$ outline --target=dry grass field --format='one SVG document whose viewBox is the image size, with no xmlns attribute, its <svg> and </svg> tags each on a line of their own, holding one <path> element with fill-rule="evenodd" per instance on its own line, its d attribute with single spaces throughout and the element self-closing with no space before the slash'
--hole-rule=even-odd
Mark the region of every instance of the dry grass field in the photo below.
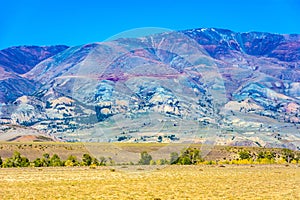
<svg viewBox="0 0 300 200">
<path fill-rule="evenodd" d="M 153 199 L 249 199 L 300 199 L 300 167 L 293 165 L 288 166 L 282 165 L 237 166 L 233 165 L 223 167 L 202 165 L 200 166 L 169 166 L 165 167 L 151 166 L 131 166 L 99 167 L 92 169 L 87 167 L 29 168 L 12 168 L 0 169 L 0 177 L 1 199 Z"/>
</svg>

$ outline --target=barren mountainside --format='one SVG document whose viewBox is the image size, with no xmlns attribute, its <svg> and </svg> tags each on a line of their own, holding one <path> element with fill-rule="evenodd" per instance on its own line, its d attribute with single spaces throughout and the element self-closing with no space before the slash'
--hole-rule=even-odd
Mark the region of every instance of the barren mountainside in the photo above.
<svg viewBox="0 0 300 200">
<path fill-rule="evenodd" d="M 144 142 L 189 142 L 210 143 L 226 145 L 239 145 L 285 147 L 296 149 L 300 147 L 300 36 L 295 34 L 287 35 L 254 32 L 244 33 L 237 33 L 229 30 L 209 28 L 163 33 L 139 38 L 121 38 L 116 40 L 73 47 L 60 46 L 48 47 L 13 47 L 0 51 L 0 106 L 1 128 L 0 136 L 11 131 L 15 138 L 12 125 L 18 125 L 36 130 L 67 141 Z"/>
</svg>

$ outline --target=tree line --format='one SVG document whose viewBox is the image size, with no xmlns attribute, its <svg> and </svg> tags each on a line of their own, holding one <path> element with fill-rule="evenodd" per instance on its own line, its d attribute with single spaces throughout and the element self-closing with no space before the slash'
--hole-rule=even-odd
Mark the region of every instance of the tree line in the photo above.
<svg viewBox="0 0 300 200">
<path fill-rule="evenodd" d="M 7 158 L 4 161 L 0 156 L 0 166 L 4 168 L 19 167 L 46 167 L 75 166 L 104 166 L 108 164 L 108 162 L 113 165 L 113 162 L 111 158 L 100 157 L 99 159 L 93 157 L 88 154 L 83 154 L 81 161 L 78 160 L 76 156 L 72 155 L 68 156 L 67 160 L 63 160 L 56 154 L 55 154 L 51 156 L 47 153 L 43 154 L 42 158 L 36 158 L 35 160 L 31 161 L 26 157 L 21 155 L 19 152 L 15 151 L 11 157 Z"/>
<path fill-rule="evenodd" d="M 295 152 L 289 149 L 282 149 L 281 153 L 279 154 L 274 151 L 270 150 L 264 150 L 257 152 L 252 152 L 248 150 L 242 150 L 237 153 L 237 158 L 233 159 L 229 159 L 225 158 L 222 160 L 206 160 L 201 157 L 201 151 L 196 148 L 186 148 L 181 151 L 179 155 L 177 152 L 171 152 L 169 160 L 165 159 L 160 159 L 156 161 L 152 160 L 152 156 L 146 152 L 141 152 L 141 157 L 138 164 L 143 165 L 161 165 L 168 164 L 175 165 L 173 164 L 181 165 L 185 165 L 206 164 L 210 165 L 215 164 L 285 164 L 290 163 L 295 164 L 300 163 L 300 152 Z"/>
<path fill-rule="evenodd" d="M 170 159 L 165 159 L 153 160 L 151 155 L 145 151 L 140 154 L 140 158 L 137 165 L 185 165 L 208 164 L 208 165 L 215 164 L 269 164 L 300 163 L 300 153 L 287 149 L 283 149 L 281 154 L 275 153 L 277 152 L 271 150 L 267 150 L 256 152 L 252 152 L 248 150 L 242 150 L 237 153 L 238 158 L 229 161 L 228 159 L 211 161 L 212 160 L 206 160 L 202 158 L 200 149 L 194 148 L 184 148 L 180 153 L 174 152 L 170 153 Z M 116 164 L 111 157 L 106 158 L 102 156 L 97 159 L 88 154 L 83 154 L 81 160 L 77 159 L 77 157 L 73 155 L 68 156 L 67 160 L 63 160 L 56 154 L 50 156 L 50 154 L 46 153 L 40 158 L 36 158 L 35 160 L 31 161 L 26 157 L 21 155 L 19 152 L 15 151 L 12 156 L 3 160 L 0 156 L 0 167 L 6 168 L 17 167 L 55 167 L 68 166 L 66 167 L 75 166 L 92 166 L 94 167 L 99 166 L 114 165 Z M 128 163 L 134 166 L 134 163 L 130 162 Z"/>
</svg>

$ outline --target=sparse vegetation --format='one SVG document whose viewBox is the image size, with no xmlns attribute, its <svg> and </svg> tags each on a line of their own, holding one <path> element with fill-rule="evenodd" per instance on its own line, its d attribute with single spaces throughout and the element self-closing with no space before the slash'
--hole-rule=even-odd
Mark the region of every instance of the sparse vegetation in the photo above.
<svg viewBox="0 0 300 200">
<path fill-rule="evenodd" d="M 160 147 L 165 144 L 122 144 L 122 148 L 137 152 L 142 152 L 139 159 L 134 162 L 130 160 L 121 164 L 108 157 L 100 156 L 95 158 L 86 152 L 75 155 L 77 149 L 83 149 L 77 144 L 65 144 L 73 150 L 66 150 L 64 144 L 49 144 L 36 145 L 39 150 L 44 153 L 35 158 L 25 152 L 27 148 L 31 151 L 34 145 L 21 145 L 20 151 L 12 154 L 5 154 L 1 151 L 0 163 L 3 168 L 11 169 L 0 169 L 0 185 L 3 199 L 86 199 L 87 194 L 91 199 L 178 199 L 182 198 L 189 199 L 234 199 L 238 198 L 243 199 L 300 199 L 298 192 L 299 188 L 298 177 L 300 173 L 299 163 L 300 153 L 286 149 L 275 149 L 240 147 L 215 147 L 207 157 L 201 157 L 200 146 L 194 145 L 184 149 L 179 153 L 175 152 L 164 154 L 160 159 L 150 150 Z M 64 149 L 65 153 L 50 151 L 54 147 Z M 154 173 L 144 173 L 150 170 Z M 149 151 L 140 151 L 145 148 Z M 127 171 L 136 173 L 123 173 Z M 5 151 L 7 146 L 2 146 Z M 10 150 L 16 150 L 10 146 Z M 280 192 L 277 191 L 280 184 Z M 163 167 L 158 165 L 167 165 Z M 165 157 L 169 157 L 168 161 Z M 189 187 L 185 187 L 187 183 Z"/>
<path fill-rule="evenodd" d="M 217 147 L 207 156 L 203 158 L 201 156 L 200 146 L 195 145 L 182 149 L 179 155 L 177 152 L 171 152 L 169 155 L 165 154 L 158 158 L 154 154 L 155 160 L 153 160 L 152 152 L 148 153 L 148 151 L 140 151 L 143 149 L 157 149 L 166 144 L 122 144 L 122 148 L 129 151 L 141 152 L 140 155 L 140 159 L 133 162 L 130 158 L 126 161 L 121 163 L 115 161 L 110 157 L 99 156 L 98 159 L 86 153 L 81 154 L 73 154 L 72 152 L 76 153 L 77 149 L 84 151 L 82 147 L 75 143 L 73 144 L 67 144 L 41 143 L 37 145 L 17 143 L 14 148 L 18 150 L 20 146 L 20 152 L 16 151 L 10 156 L 4 156 L 0 154 L 0 166 L 4 168 L 17 167 L 55 167 L 66 166 L 70 167 L 77 166 L 92 166 L 92 168 L 98 166 L 134 165 L 204 165 L 228 165 L 232 164 L 236 165 L 271 164 L 299 164 L 300 152 L 287 149 L 250 148 L 248 147 Z M 32 152 L 32 148 L 38 149 L 42 152 L 44 152 L 41 157 L 34 157 L 29 154 L 29 158 L 20 153 L 21 152 L 28 152 L 28 148 Z M 65 154 L 57 153 L 50 154 L 44 151 L 48 150 L 52 153 L 52 149 L 58 147 L 64 150 Z M 8 149 L 5 145 L 1 145 L 4 150 L 2 151 L 13 150 L 13 143 Z M 165 157 L 169 157 L 168 161 Z M 60 156 L 63 155 L 64 159 Z"/>
<path fill-rule="evenodd" d="M 66 168 L 22 168 L 0 169 L 0 177 L 1 199 L 100 199 L 194 199 L 279 199 L 283 200 L 288 199 L 300 199 L 299 192 L 300 188 L 299 181 L 300 168 L 295 166 L 291 167 L 267 165 L 260 165 L 255 167 L 230 165 L 225 167 L 215 167 L 207 165 L 184 166 L 178 165 L 171 165 L 158 170 L 153 166 L 153 172 L 146 171 L 148 166 L 139 167 L 137 166 L 128 166 L 128 168 L 121 168 L 121 166 L 112 167 L 103 167 L 94 169 L 86 167 Z M 135 169 L 135 173 L 130 173 L 132 169 Z M 129 170 L 129 174 L 125 171 Z"/>
</svg>

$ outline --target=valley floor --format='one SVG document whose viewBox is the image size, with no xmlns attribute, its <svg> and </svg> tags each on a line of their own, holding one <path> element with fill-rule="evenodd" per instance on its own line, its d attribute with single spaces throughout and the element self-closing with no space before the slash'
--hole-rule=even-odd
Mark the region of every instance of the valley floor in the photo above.
<svg viewBox="0 0 300 200">
<path fill-rule="evenodd" d="M 201 166 L 128 166 L 98 167 L 94 169 L 86 167 L 28 168 L 10 168 L 0 169 L 0 177 L 1 199 L 154 199 L 158 200 L 169 199 L 300 199 L 300 167 L 295 165 L 256 165 L 252 166 L 248 165 L 241 166 L 227 165 L 225 167 L 200 165 Z"/>
</svg>

